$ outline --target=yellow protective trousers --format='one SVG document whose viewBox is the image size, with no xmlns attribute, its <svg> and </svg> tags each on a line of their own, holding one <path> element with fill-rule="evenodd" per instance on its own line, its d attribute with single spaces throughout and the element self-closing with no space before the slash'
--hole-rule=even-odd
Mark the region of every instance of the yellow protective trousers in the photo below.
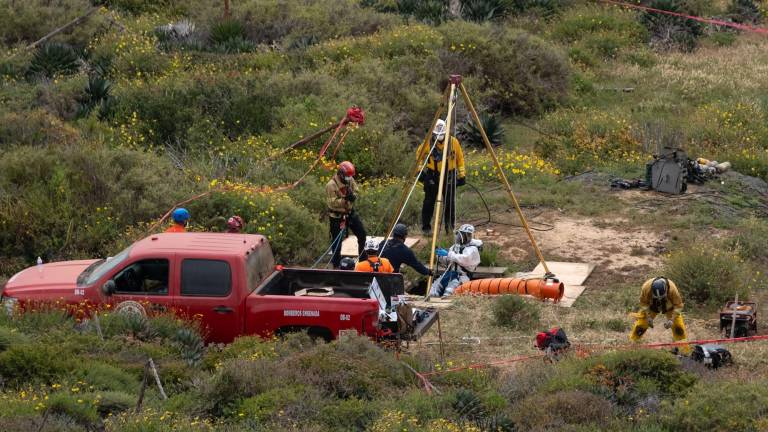
<svg viewBox="0 0 768 432">
<path fill-rule="evenodd" d="M 642 313 L 639 315 L 632 328 L 629 339 L 634 342 L 638 342 L 642 337 L 650 326 L 648 318 L 653 319 L 657 316 L 657 313 L 651 311 L 646 315 Z M 672 312 L 666 314 L 667 319 L 674 319 L 671 329 L 674 342 L 687 340 L 687 333 L 683 319 L 681 314 L 677 314 L 672 318 Z M 680 350 L 684 353 L 690 352 L 690 346 L 682 346 Z"/>
</svg>

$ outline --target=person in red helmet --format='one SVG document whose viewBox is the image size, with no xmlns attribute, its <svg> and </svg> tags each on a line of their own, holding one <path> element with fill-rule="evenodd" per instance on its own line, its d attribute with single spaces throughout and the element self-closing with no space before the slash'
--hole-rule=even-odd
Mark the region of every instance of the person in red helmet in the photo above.
<svg viewBox="0 0 768 432">
<path fill-rule="evenodd" d="M 245 225 L 243 220 L 240 216 L 234 215 L 228 219 L 227 224 L 227 233 L 241 233 L 243 230 Z"/>
<path fill-rule="evenodd" d="M 326 195 L 329 214 L 330 235 L 332 242 L 331 248 L 333 253 L 331 261 L 334 269 L 339 268 L 341 260 L 341 244 L 346 235 L 345 229 L 351 230 L 357 238 L 358 246 L 358 258 L 363 253 L 367 234 L 361 220 L 354 210 L 354 204 L 360 189 L 354 179 L 356 172 L 354 165 L 348 161 L 344 161 L 339 164 L 336 172 L 326 186 Z"/>
</svg>

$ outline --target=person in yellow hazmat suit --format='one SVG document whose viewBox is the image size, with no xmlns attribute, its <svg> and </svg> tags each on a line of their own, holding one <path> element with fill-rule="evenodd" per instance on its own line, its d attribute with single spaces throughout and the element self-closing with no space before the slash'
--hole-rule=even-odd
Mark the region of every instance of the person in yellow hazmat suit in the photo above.
<svg viewBox="0 0 768 432">
<path fill-rule="evenodd" d="M 687 339 L 687 334 L 682 315 L 683 299 L 677 287 L 674 282 L 664 277 L 655 277 L 646 281 L 641 288 L 639 313 L 634 314 L 636 320 L 629 336 L 630 341 L 636 342 L 640 340 L 649 327 L 652 328 L 655 317 L 659 314 L 663 314 L 666 318 L 664 325 L 665 329 L 672 329 L 673 341 L 683 341 Z M 690 352 L 690 347 L 684 345 L 680 350 L 685 353 Z"/>
<path fill-rule="evenodd" d="M 453 136 L 450 137 L 451 144 L 449 148 L 444 143 L 447 131 L 447 126 L 444 120 L 438 119 L 433 130 L 432 140 L 427 139 L 417 150 L 417 161 L 423 161 L 427 156 L 427 163 L 419 178 L 424 188 L 424 199 L 421 214 L 423 232 L 430 233 L 432 229 L 431 225 L 437 199 L 440 179 L 440 173 L 443 156 L 447 157 L 447 175 L 445 181 L 443 193 L 443 220 L 445 232 L 449 234 L 453 233 L 455 222 L 455 207 L 456 187 L 466 184 L 466 173 L 463 150 L 457 138 Z M 433 143 L 435 143 L 434 149 L 430 152 Z"/>
</svg>

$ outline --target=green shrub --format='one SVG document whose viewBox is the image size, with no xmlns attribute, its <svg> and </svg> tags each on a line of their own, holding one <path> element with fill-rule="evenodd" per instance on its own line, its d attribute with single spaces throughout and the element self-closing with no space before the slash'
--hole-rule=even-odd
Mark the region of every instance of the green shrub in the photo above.
<svg viewBox="0 0 768 432">
<path fill-rule="evenodd" d="M 610 419 L 612 412 L 612 405 L 608 400 L 588 392 L 577 390 L 567 390 L 548 394 L 533 394 L 514 405 L 511 417 L 516 427 L 525 430 L 552 430 L 574 425 L 588 425 L 597 428 L 606 424 Z"/>
<path fill-rule="evenodd" d="M 111 247 L 113 242 L 125 233 L 125 228 L 151 219 L 164 212 L 184 194 L 184 187 L 179 175 L 168 162 L 154 155 L 130 150 L 81 145 L 74 147 L 50 147 L 43 152 L 29 146 L 2 152 L 0 156 L 0 198 L 5 199 L 15 198 L 15 206 L 0 206 L 0 219 L 2 226 L 0 233 L 0 255 L 7 257 L 26 257 L 28 263 L 33 263 L 37 256 L 42 256 L 45 261 L 63 256 L 104 256 L 116 253 Z"/>
<path fill-rule="evenodd" d="M 559 51 L 548 43 L 523 31 L 506 29 L 467 23 L 450 23 L 437 29 L 444 35 L 446 49 L 456 52 L 465 59 L 463 63 L 473 65 L 464 74 L 472 74 L 475 70 L 482 71 L 482 84 L 478 90 L 487 94 L 483 98 L 489 109 L 512 115 L 536 115 L 553 108 L 566 101 L 569 96 L 571 73 L 567 62 Z M 457 71 L 446 71 L 446 75 Z"/>
<path fill-rule="evenodd" d="M 750 382 L 738 381 L 717 381 L 713 382 L 702 382 L 692 388 L 690 393 L 682 400 L 678 400 L 664 405 L 660 416 L 662 424 L 667 427 L 682 430 L 730 430 L 753 431 L 763 430 L 768 422 L 768 413 L 765 408 L 768 403 L 768 394 L 765 381 Z"/>
<path fill-rule="evenodd" d="M 6 351 L 12 347 L 22 344 L 28 341 L 28 339 L 26 335 L 20 332 L 15 329 L 3 326 L 0 326 L 0 352 Z"/>
<path fill-rule="evenodd" d="M 114 391 L 126 393 L 133 393 L 137 391 L 139 383 L 136 376 L 127 372 L 123 369 L 106 363 L 89 361 L 86 365 L 82 366 L 78 374 L 84 382 L 91 386 L 96 390 L 110 391 Z"/>
<path fill-rule="evenodd" d="M 85 395 L 71 394 L 62 392 L 58 392 L 51 395 L 48 401 L 48 409 L 53 414 L 67 417 L 87 428 L 95 426 L 100 420 L 96 405 L 92 399 L 88 399 Z"/>
<path fill-rule="evenodd" d="M 593 393 L 610 401 L 626 412 L 632 413 L 647 400 L 679 397 L 686 394 L 696 381 L 696 377 L 682 369 L 679 360 L 671 353 L 655 350 L 636 350 L 632 351 L 618 351 L 582 360 L 572 360 L 562 364 L 543 388 L 555 391 L 578 390 Z"/>
<path fill-rule="evenodd" d="M 499 326 L 517 330 L 530 330 L 535 328 L 539 325 L 540 313 L 539 308 L 531 302 L 529 302 L 518 296 L 514 295 L 504 295 L 496 298 L 492 308 L 494 319 L 494 323 Z"/>
<path fill-rule="evenodd" d="M 750 282 L 751 274 L 737 254 L 721 247 L 705 245 L 697 242 L 695 247 L 690 247 L 672 254 L 666 261 L 664 275 L 674 282 L 678 287 L 685 301 L 695 304 L 715 306 L 722 305 L 725 301 L 732 300 L 737 293 L 743 298 L 747 298 L 751 287 Z"/>
<path fill-rule="evenodd" d="M 768 240 L 768 225 L 762 220 L 754 217 L 742 220 L 735 228 L 734 236 L 727 241 L 727 244 L 740 255 L 743 259 L 756 261 L 762 264 L 768 263 L 768 253 L 764 246 Z"/>
<path fill-rule="evenodd" d="M 293 405 L 301 401 L 307 394 L 308 389 L 302 386 L 285 386 L 271 389 L 254 396 L 243 399 L 239 402 L 236 408 L 232 410 L 232 416 L 238 416 L 241 412 L 246 417 L 257 422 L 265 422 L 279 416 L 279 411 L 284 410 L 289 406 Z"/>
<path fill-rule="evenodd" d="M 45 344 L 25 344 L 11 347 L 0 354 L 0 375 L 7 384 L 14 386 L 28 385 L 30 383 L 39 383 L 52 384 L 63 375 L 72 369 L 72 359 L 53 347 Z"/>
<path fill-rule="evenodd" d="M 90 0 L 28 0 L 21 2 L 9 1 L 0 1 L 0 41 L 8 46 L 22 43 L 26 45 L 40 39 L 48 33 L 64 25 L 87 11 L 91 7 Z M 56 35 L 53 40 L 80 47 L 85 47 L 93 35 L 100 27 L 107 24 L 106 18 L 97 12 L 91 15 L 88 19 Z"/>
<path fill-rule="evenodd" d="M 381 411 L 375 402 L 353 398 L 349 399 L 343 400 L 324 406 L 319 413 L 319 417 L 323 424 L 330 430 L 340 431 L 361 430 L 367 430 L 368 426 L 374 421 Z"/>
<path fill-rule="evenodd" d="M 73 144 L 80 138 L 80 133 L 70 125 L 63 122 L 54 115 L 43 109 L 34 109 L 36 110 L 4 113 L 0 113 L 0 148 L 5 149 L 20 145 L 41 146 L 51 145 L 56 146 L 65 146 Z"/>
<path fill-rule="evenodd" d="M 34 77 L 39 76 L 51 78 L 57 75 L 69 75 L 77 72 L 79 66 L 77 53 L 70 47 L 66 45 L 58 43 L 46 43 L 37 49 L 28 69 L 28 74 Z"/>
<path fill-rule="evenodd" d="M 137 397 L 131 394 L 117 391 L 107 391 L 95 394 L 94 399 L 96 403 L 96 409 L 101 416 L 107 416 L 117 414 L 128 410 L 135 406 L 137 401 Z"/>
<path fill-rule="evenodd" d="M 732 0 L 728 6 L 726 11 L 732 20 L 739 23 L 756 24 L 762 21 L 764 17 L 764 13 L 761 10 L 761 4 L 759 1 L 751 0 Z"/>
<path fill-rule="evenodd" d="M 691 51 L 697 47 L 699 37 L 703 35 L 703 27 L 700 22 L 684 18 L 647 11 L 642 15 L 641 21 L 651 34 L 651 45 L 655 48 L 662 51 L 673 50 Z M 682 0 L 652 0 L 644 1 L 644 5 L 651 8 L 686 14 L 696 12 L 687 8 L 688 4 Z"/>
</svg>

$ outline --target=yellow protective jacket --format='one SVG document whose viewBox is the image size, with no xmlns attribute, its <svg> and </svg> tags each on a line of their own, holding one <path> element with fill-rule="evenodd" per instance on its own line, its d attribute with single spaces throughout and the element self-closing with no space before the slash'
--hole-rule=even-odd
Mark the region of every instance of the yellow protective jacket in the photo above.
<svg viewBox="0 0 768 432">
<path fill-rule="evenodd" d="M 359 189 L 357 183 L 351 178 L 349 185 L 345 185 L 337 175 L 334 175 L 326 186 L 326 201 L 329 212 L 332 217 L 340 217 L 349 214 L 353 208 L 353 203 L 347 200 L 348 188 L 350 188 L 354 194 L 357 194 Z"/>
<path fill-rule="evenodd" d="M 641 288 L 640 303 L 640 313 L 644 315 L 648 314 L 649 312 L 662 313 L 669 315 L 677 315 L 681 313 L 683 308 L 683 299 L 675 283 L 667 278 L 668 286 L 667 294 L 663 304 L 654 304 L 653 300 L 651 287 L 652 283 L 655 278 L 651 278 L 646 281 Z"/>
<path fill-rule="evenodd" d="M 448 161 L 448 171 L 458 170 L 458 178 L 462 178 L 466 176 L 466 172 L 465 167 L 463 151 L 459 142 L 456 138 L 452 136 L 451 141 L 452 145 L 450 157 Z M 423 161 L 423 158 L 431 148 L 431 138 L 429 138 L 420 145 L 417 151 L 417 160 Z M 428 162 L 426 166 L 428 169 L 439 172 L 442 165 L 442 161 L 436 161 L 430 153 Z M 443 152 L 445 146 L 443 142 L 438 142 L 436 146 L 436 151 Z"/>
</svg>

